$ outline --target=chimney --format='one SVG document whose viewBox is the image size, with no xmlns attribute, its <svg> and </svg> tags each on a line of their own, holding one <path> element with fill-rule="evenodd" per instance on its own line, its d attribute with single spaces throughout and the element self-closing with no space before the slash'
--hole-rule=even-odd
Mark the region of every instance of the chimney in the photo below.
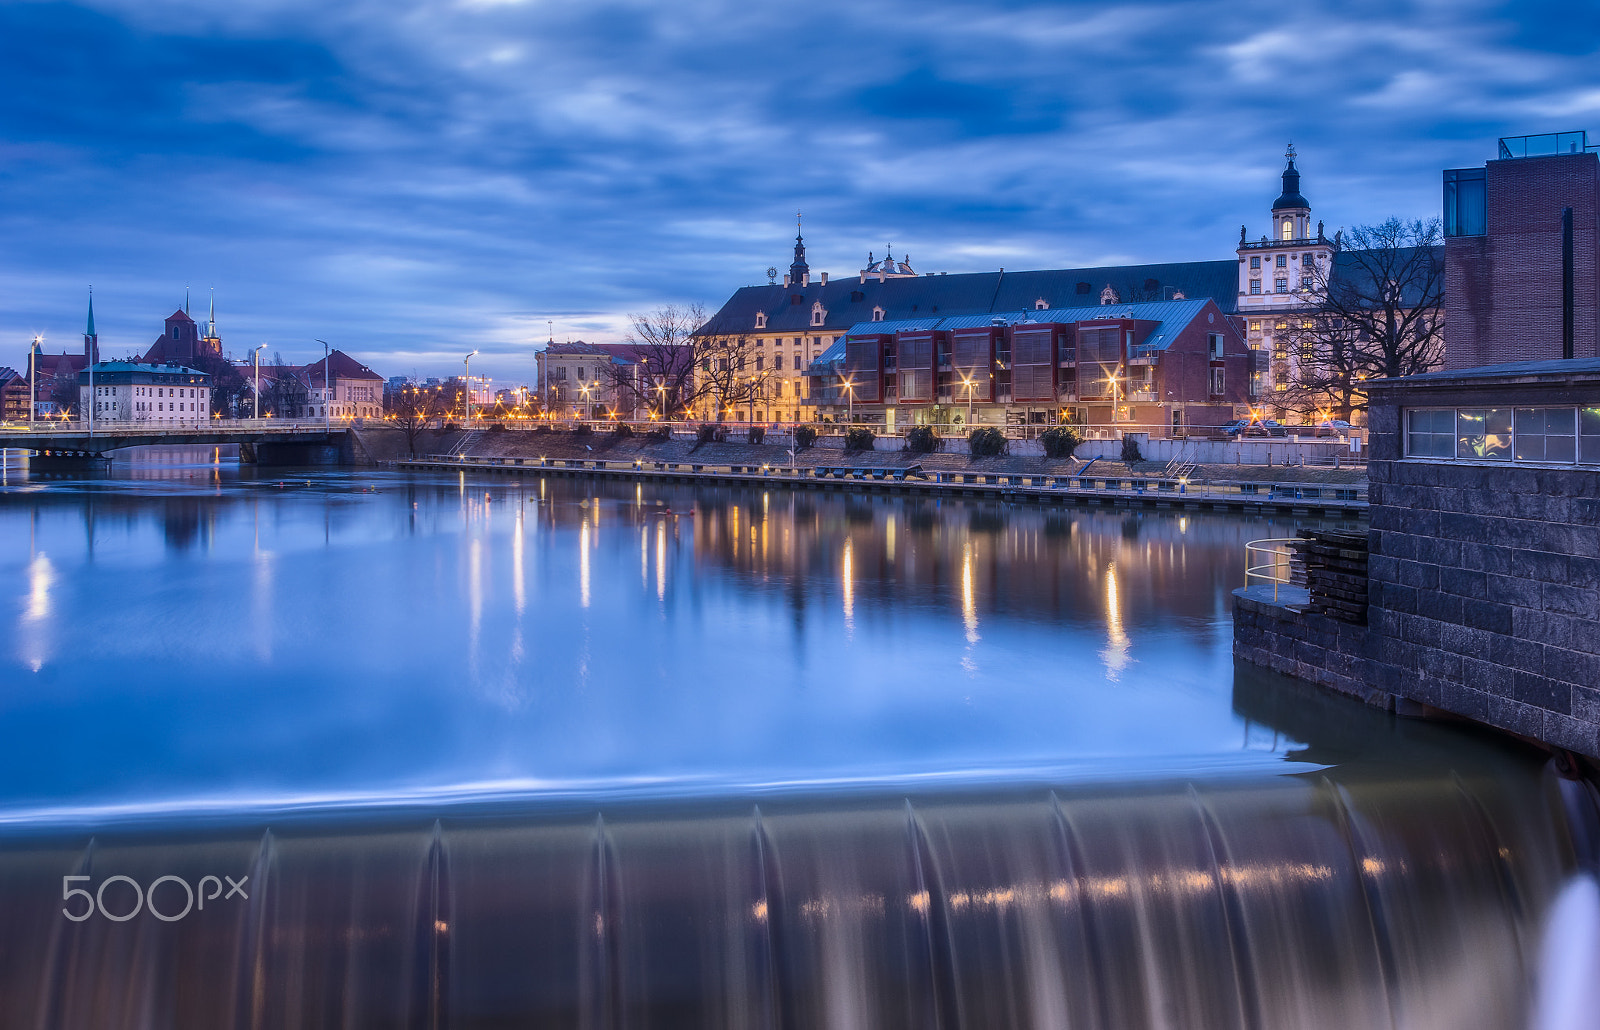
<svg viewBox="0 0 1600 1030">
<path fill-rule="evenodd" d="M 863 269 L 860 274 L 859 284 L 864 285 L 866 281 L 867 275 Z"/>
<path fill-rule="evenodd" d="M 791 278 L 792 278 L 790 274 L 784 274 L 783 284 L 785 288 L 789 288 L 791 285 Z"/>
<path fill-rule="evenodd" d="M 820 283 L 822 286 L 826 286 L 828 284 L 829 274 L 828 272 L 822 272 L 821 274 Z"/>
<path fill-rule="evenodd" d="M 807 271 L 802 273 L 801 284 L 802 287 L 808 287 L 809 285 L 810 273 Z"/>
</svg>

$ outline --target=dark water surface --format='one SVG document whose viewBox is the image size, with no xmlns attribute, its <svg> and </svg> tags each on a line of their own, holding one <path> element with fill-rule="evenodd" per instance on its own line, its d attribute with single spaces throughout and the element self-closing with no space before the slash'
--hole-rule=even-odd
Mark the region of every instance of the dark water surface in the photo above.
<svg viewBox="0 0 1600 1030">
<path fill-rule="evenodd" d="M 145 462 L 98 477 L 26 478 L 13 471 L 0 493 L 0 585 L 10 608 L 0 625 L 1 713 L 13 742 L 0 756 L 0 810 L 190 802 L 267 803 L 403 793 L 984 776 L 1031 768 L 1257 763 L 1283 754 L 1284 740 L 1234 712 L 1229 591 L 1240 583 L 1244 540 L 1290 533 L 1292 522 L 1174 512 L 1091 511 L 831 494 L 373 472 L 240 470 L 235 466 Z"/>
</svg>

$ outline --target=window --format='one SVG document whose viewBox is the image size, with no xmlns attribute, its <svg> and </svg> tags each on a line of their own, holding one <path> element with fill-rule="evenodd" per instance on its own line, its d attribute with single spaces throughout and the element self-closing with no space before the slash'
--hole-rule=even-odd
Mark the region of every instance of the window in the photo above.
<svg viewBox="0 0 1600 1030">
<path fill-rule="evenodd" d="M 1213 333 L 1208 335 L 1208 352 L 1212 360 L 1222 360 L 1224 356 L 1224 338 L 1223 334 Z"/>
<path fill-rule="evenodd" d="M 1091 284 L 1086 282 L 1078 282 L 1076 285 L 1076 295 L 1089 295 L 1092 291 Z"/>
<path fill-rule="evenodd" d="M 1049 306 L 1046 300 L 1042 298 L 1038 298 L 1035 302 L 1035 310 L 1046 310 Z"/>
<path fill-rule="evenodd" d="M 1285 253 L 1276 255 L 1275 266 L 1278 268 L 1287 268 L 1288 257 Z"/>
<path fill-rule="evenodd" d="M 1308 269 L 1314 267 L 1315 259 L 1314 255 L 1310 253 L 1306 253 L 1301 256 L 1301 262 L 1303 267 Z"/>
<path fill-rule="evenodd" d="M 762 371 L 764 367 L 764 355 L 757 355 L 755 359 L 755 367 L 756 371 Z"/>
<path fill-rule="evenodd" d="M 1494 460 L 1505 460 L 1511 457 L 1512 409 L 1496 408 L 1458 409 L 1456 431 L 1457 440 L 1456 456 L 1460 458 L 1476 458 Z"/>
<path fill-rule="evenodd" d="M 1444 235 L 1448 237 L 1486 235 L 1486 169 L 1481 168 L 1445 170 L 1443 176 Z"/>
<path fill-rule="evenodd" d="M 1226 370 L 1223 368 L 1210 368 L 1210 386 L 1209 393 L 1213 396 L 1217 396 L 1225 393 L 1225 374 Z"/>
<path fill-rule="evenodd" d="M 1285 218 L 1281 224 L 1281 234 L 1280 238 L 1284 240 L 1289 240 L 1293 238 L 1293 220 Z"/>
<path fill-rule="evenodd" d="M 799 352 L 793 355 L 793 364 L 794 370 L 799 371 L 802 367 L 802 356 Z"/>
<path fill-rule="evenodd" d="M 1259 397 L 1261 391 L 1262 373 L 1258 371 L 1250 373 L 1249 384 L 1249 394 L 1252 398 Z"/>
<path fill-rule="evenodd" d="M 819 301 L 813 304 L 810 323 L 813 326 L 820 326 L 825 324 L 827 313 Z"/>
<path fill-rule="evenodd" d="M 1250 259 L 1250 268 L 1254 270 L 1261 268 L 1261 260 L 1260 256 L 1252 256 Z"/>
<path fill-rule="evenodd" d="M 1259 334 L 1262 329 L 1262 323 L 1258 320 L 1254 320 L 1249 323 L 1249 332 L 1253 335 Z"/>
<path fill-rule="evenodd" d="M 1514 414 L 1515 431 L 1514 461 L 1554 462 L 1569 463 L 1576 461 L 1576 410 L 1567 408 L 1517 408 Z"/>
<path fill-rule="evenodd" d="M 883 321 L 885 312 L 883 308 L 879 307 L 874 307 L 872 314 L 872 321 Z"/>
<path fill-rule="evenodd" d="M 1411 410 L 1406 413 L 1407 417 L 1406 454 L 1411 457 L 1452 457 L 1455 452 L 1454 428 L 1455 414 L 1454 410 Z"/>
<path fill-rule="evenodd" d="M 767 318 L 764 312 L 757 312 L 755 318 L 755 324 L 754 328 L 758 329 L 762 329 L 766 328 L 767 322 Z"/>
<path fill-rule="evenodd" d="M 1278 277 L 1275 281 L 1275 288 L 1277 293 L 1285 295 L 1288 291 L 1288 287 L 1289 281 L 1287 277 Z"/>
<path fill-rule="evenodd" d="M 1261 279 L 1252 279 L 1250 282 L 1250 294 L 1255 295 L 1259 295 L 1261 292 Z"/>
<path fill-rule="evenodd" d="M 1307 290 L 1312 289 L 1313 283 L 1312 277 L 1308 275 L 1302 275 L 1300 282 L 1300 288 Z"/>
</svg>

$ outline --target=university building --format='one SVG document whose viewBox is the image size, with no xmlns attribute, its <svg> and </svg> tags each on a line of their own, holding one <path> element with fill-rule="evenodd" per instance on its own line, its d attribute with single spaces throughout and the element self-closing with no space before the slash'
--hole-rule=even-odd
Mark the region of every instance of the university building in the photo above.
<svg viewBox="0 0 1600 1030">
<path fill-rule="evenodd" d="M 176 364 L 157 364 L 123 361 L 102 361 L 80 373 L 79 385 L 80 397 L 78 410 L 81 418 L 92 412 L 95 421 L 122 421 L 191 424 L 209 421 L 211 412 L 211 381 L 207 374 Z"/>
<path fill-rule="evenodd" d="M 1243 226 L 1232 259 L 1010 272 L 918 274 L 907 258 L 869 256 L 865 267 L 844 279 L 811 273 L 798 232 L 788 275 L 737 291 L 697 333 L 699 348 L 741 354 L 752 374 L 764 372 L 764 395 L 729 412 L 734 420 L 787 422 L 854 417 L 882 424 L 940 421 L 989 424 L 1050 424 L 1071 418 L 1168 426 L 1243 416 L 1253 410 L 1282 415 L 1273 399 L 1292 383 L 1299 357 L 1288 344 L 1293 319 L 1310 311 L 1317 276 L 1340 275 L 1340 234 L 1327 238 L 1322 222 L 1313 222 L 1292 146 L 1286 156 L 1279 195 L 1269 208 L 1269 231 L 1252 240 Z M 1093 364 L 1108 394 L 1077 363 L 1081 332 L 1099 332 L 1115 323 L 1121 328 L 1115 369 L 1099 349 Z M 1219 382 L 1210 377 L 1212 335 L 1223 337 Z M 901 376 L 907 357 L 926 378 Z M 1011 367 L 1019 348 L 1032 361 L 1020 370 Z M 1049 336 L 1052 357 L 1046 361 L 1036 341 Z"/>
</svg>

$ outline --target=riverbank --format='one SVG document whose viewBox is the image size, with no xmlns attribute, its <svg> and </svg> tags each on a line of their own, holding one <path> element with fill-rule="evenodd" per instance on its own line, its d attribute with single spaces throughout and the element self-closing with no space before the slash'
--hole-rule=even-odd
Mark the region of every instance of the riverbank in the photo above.
<svg viewBox="0 0 1600 1030">
<path fill-rule="evenodd" d="M 624 438 L 607 432 L 581 436 L 566 431 L 429 431 L 417 435 L 415 456 L 454 454 L 470 458 L 513 458 L 561 461 L 602 460 L 609 462 L 714 466 L 793 467 L 811 473 L 819 466 L 893 469 L 919 465 L 928 472 L 989 476 L 1070 477 L 1081 474 L 1089 461 L 1026 455 L 979 457 L 956 453 L 915 454 L 905 451 L 846 451 L 818 447 L 790 452 L 787 446 L 733 442 L 699 444 L 686 440 L 657 440 L 640 435 Z M 1349 488 L 1365 493 L 1366 473 L 1362 466 L 1228 464 L 1216 463 L 1192 465 L 1184 478 L 1196 485 L 1234 486 L 1244 484 Z M 402 431 L 385 427 L 352 429 L 357 456 L 378 464 L 412 458 Z M 1124 462 L 1097 457 L 1090 470 L 1096 478 L 1155 479 L 1170 471 L 1169 461 Z"/>
</svg>

